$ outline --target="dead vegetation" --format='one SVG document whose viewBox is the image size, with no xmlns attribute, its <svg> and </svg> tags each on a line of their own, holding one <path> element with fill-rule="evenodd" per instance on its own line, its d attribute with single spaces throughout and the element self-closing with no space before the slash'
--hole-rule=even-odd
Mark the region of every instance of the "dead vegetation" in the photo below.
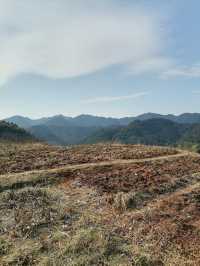
<svg viewBox="0 0 200 266">
<path fill-rule="evenodd" d="M 86 185 L 97 189 L 101 192 L 113 193 L 124 192 L 129 192 L 135 190 L 132 192 L 137 192 L 163 194 L 164 192 L 168 192 L 172 191 L 177 188 L 191 181 L 184 177 L 200 171 L 200 157 L 185 156 L 181 158 L 175 158 L 172 160 L 164 160 L 145 162 L 138 163 L 134 163 L 127 165 L 112 166 L 90 168 L 81 170 L 77 170 L 77 178 L 82 185 Z"/>
<path fill-rule="evenodd" d="M 140 249 L 151 255 L 152 257 L 161 259 L 167 265 L 199 265 L 200 261 L 199 251 L 200 241 L 200 225 L 199 221 L 200 213 L 200 204 L 199 200 L 200 190 L 200 183 L 192 185 L 166 197 L 162 197 L 152 204 L 151 202 L 149 206 L 136 212 L 131 212 L 124 214 L 123 218 L 119 221 L 120 227 L 123 223 L 125 226 L 121 227 L 122 233 L 132 239 L 135 246 Z"/>
<path fill-rule="evenodd" d="M 36 237 L 41 231 L 43 232 L 45 228 L 49 230 L 56 224 L 61 220 L 62 216 L 64 216 L 64 211 L 63 207 L 61 203 L 61 197 L 51 193 L 48 189 L 36 189 L 29 188 L 16 191 L 9 191 L 1 194 L 0 201 L 0 207 L 1 225 L 1 229 L 2 233 L 6 232 L 11 231 L 14 236 L 20 238 L 29 238 Z"/>
<path fill-rule="evenodd" d="M 58 163 L 59 154 L 64 154 L 63 149 L 37 144 L 33 146 L 16 146 L 15 152 L 9 155 L 9 151 L 1 150 L 0 165 L 4 165 L 0 178 L 0 265 L 7 266 L 37 265 L 56 266 L 130 266 L 170 266 L 174 265 L 195 266 L 200 264 L 200 173 L 200 156 L 188 155 L 180 157 L 159 158 L 155 161 L 145 161 L 136 163 L 103 165 L 89 165 L 85 168 L 52 168 L 62 166 L 63 158 Z M 90 162 L 110 160 L 127 156 L 126 158 L 146 158 L 166 154 L 174 154 L 174 150 L 169 150 L 142 146 L 104 145 L 88 145 L 70 148 L 67 152 L 71 151 L 72 164 L 85 163 L 85 154 L 90 151 Z M 26 171 L 18 162 L 26 157 L 28 158 Z M 20 159 L 17 163 L 16 168 L 12 168 L 14 160 L 18 155 Z M 106 152 L 112 155 L 109 160 L 106 156 Z M 6 155 L 8 163 L 4 166 Z M 48 164 L 48 155 L 52 164 Z M 38 161 L 31 156 L 38 156 Z M 56 161 L 52 162 L 54 153 Z M 28 169 L 37 171 L 31 172 L 27 172 Z M 99 153 L 100 157 L 94 157 Z M 33 160 L 33 166 L 29 160 Z M 36 169 L 44 169 L 43 172 Z M 70 160 L 64 163 L 69 164 Z"/>
<path fill-rule="evenodd" d="M 102 144 L 96 145 L 89 145 L 75 146 L 63 148 L 38 143 L 22 144 L 24 145 L 18 144 L 0 143 L 0 174 L 15 173 L 23 172 L 33 170 L 40 170 L 56 168 L 74 164 L 74 165 L 78 164 L 91 163 L 106 161 L 110 161 L 120 159 L 133 159 L 150 158 L 160 156 L 176 154 L 179 152 L 174 149 L 165 148 L 157 147 L 146 147 L 142 145 L 115 145 L 117 144 L 109 145 Z"/>
</svg>

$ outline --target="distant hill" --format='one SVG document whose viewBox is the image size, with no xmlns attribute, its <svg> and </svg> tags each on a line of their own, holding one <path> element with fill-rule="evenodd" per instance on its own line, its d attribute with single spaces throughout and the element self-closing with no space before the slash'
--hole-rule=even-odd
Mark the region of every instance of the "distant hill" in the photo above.
<svg viewBox="0 0 200 266">
<path fill-rule="evenodd" d="M 185 114 L 181 114 L 181 115 L 176 117 L 175 115 L 175 120 L 173 121 L 180 123 L 188 123 L 192 124 L 196 123 L 200 123 L 200 114 L 198 113 L 183 113 Z"/>
<path fill-rule="evenodd" d="M 22 142 L 31 141 L 35 141 L 34 137 L 29 133 L 24 130 L 25 129 L 20 128 L 16 125 L 11 123 L 9 123 L 5 121 L 0 121 L 0 141 L 11 141 Z"/>
<path fill-rule="evenodd" d="M 65 126 L 66 125 L 76 126 L 83 127 L 107 127 L 115 125 L 127 125 L 135 119 L 133 118 L 120 118 L 122 119 L 115 118 L 111 118 L 101 117 L 89 115 L 82 115 L 72 118 L 73 117 L 68 117 L 61 115 L 51 117 L 47 118 L 35 119 L 31 119 L 26 117 L 20 116 L 15 116 L 5 119 L 6 121 L 14 123 L 20 126 L 21 127 L 28 128 L 32 126 L 43 125 Z"/>
<path fill-rule="evenodd" d="M 53 133 L 47 126 L 43 125 L 38 125 L 31 127 L 27 129 L 30 133 L 38 139 L 42 141 L 48 142 L 49 144 L 56 145 L 65 145 L 65 143 L 59 138 L 55 135 Z"/>
<path fill-rule="evenodd" d="M 99 129 L 90 136 L 85 139 L 85 143 L 91 144 L 101 142 L 117 142 L 127 144 L 136 144 L 157 145 L 161 145 L 178 146 L 188 148 L 192 150 L 200 152 L 200 123 L 194 124 L 183 124 L 171 121 L 166 119 L 160 118 L 151 119 L 142 121 L 135 121 L 124 127 L 111 127 L 107 128 Z"/>
<path fill-rule="evenodd" d="M 65 124 L 67 125 L 39 125 L 28 128 L 27 130 L 37 138 L 44 141 L 48 142 L 49 144 L 60 145 L 65 145 L 80 144 L 84 142 L 85 138 L 86 138 L 95 132 L 98 129 L 95 127 L 81 127 Z"/>
<path fill-rule="evenodd" d="M 200 153 L 200 122 L 199 124 L 195 124 L 191 125 L 191 126 L 182 136 L 179 142 L 181 146 L 188 148 L 192 148 L 192 150 L 194 150 Z"/>
<path fill-rule="evenodd" d="M 154 118 L 156 119 L 152 119 L 141 121 L 137 120 L 124 127 L 118 127 L 114 128 L 112 127 L 104 129 L 101 129 L 97 131 L 92 135 L 86 139 L 86 143 L 108 142 L 109 141 L 113 142 L 128 143 L 133 143 L 153 145 L 173 145 L 177 143 L 185 132 L 187 131 L 190 126 L 176 123 L 166 119 L 158 118 Z"/>
<path fill-rule="evenodd" d="M 60 115 L 55 116 L 51 117 L 36 119 L 31 119 L 26 117 L 20 116 L 15 116 L 4 119 L 8 122 L 16 123 L 19 127 L 28 128 L 32 126 L 41 125 L 52 125 L 56 126 L 65 125 L 70 125 L 82 127 L 101 127 L 120 126 L 124 126 L 129 124 L 134 121 L 138 120 L 143 121 L 151 119 L 160 118 L 166 119 L 170 120 L 174 122 L 187 124 L 200 123 L 200 113 L 185 113 L 177 116 L 172 114 L 164 115 L 153 113 L 146 113 L 141 115 L 133 117 L 115 118 L 111 118 L 103 117 L 88 115 L 81 115 L 73 118 Z"/>
<path fill-rule="evenodd" d="M 172 121 L 176 121 L 174 120 L 178 119 L 178 116 L 172 115 L 163 115 L 155 113 L 146 113 L 142 114 L 136 117 L 136 120 L 143 121 L 145 121 L 151 119 L 167 119 Z"/>
<path fill-rule="evenodd" d="M 124 143 L 142 143 L 146 144 L 175 145 L 178 143 L 190 143 L 187 145 L 195 145 L 192 143 L 200 142 L 198 135 L 196 132 L 200 123 L 200 114 L 196 113 L 186 113 L 178 116 L 170 114 L 168 115 L 164 115 L 153 113 L 146 113 L 135 117 L 113 118 L 100 117 L 89 115 L 81 115 L 73 118 L 60 115 L 47 118 L 36 119 L 32 119 L 20 116 L 16 116 L 6 119 L 6 121 L 14 123 L 27 130 L 36 137 L 51 144 L 68 145 L 72 144 L 91 143 L 111 141 L 118 141 Z M 187 140 L 192 138 L 194 141 Z"/>
<path fill-rule="evenodd" d="M 113 127 L 100 128 L 93 133 L 93 134 L 88 137 L 84 139 L 84 143 L 87 144 L 103 143 L 110 142 L 115 142 L 116 138 L 116 135 L 124 129 L 124 127 L 120 126 L 111 126 Z"/>
<path fill-rule="evenodd" d="M 54 116 L 49 118 L 31 119 L 27 117 L 19 116 L 15 116 L 5 119 L 5 121 L 16 124 L 20 127 L 25 128 L 29 128 L 33 126 L 44 125 L 51 125 L 51 124 L 55 125 L 59 124 L 60 126 L 61 122 L 63 125 L 66 121 L 67 123 L 67 118 L 63 116 L 59 115 L 60 116 Z"/>
<path fill-rule="evenodd" d="M 143 121 L 136 121 L 125 127 L 116 134 L 114 138 L 115 140 L 124 143 L 138 143 L 150 145 L 173 145 L 177 143 L 185 132 L 187 131 L 188 127 L 188 126 L 181 124 L 176 123 L 166 119 L 160 118 L 153 118 L 155 119 L 151 119 Z"/>
<path fill-rule="evenodd" d="M 184 135 L 183 135 L 181 140 L 183 141 L 187 141 L 191 143 L 194 143 L 199 142 L 200 144 L 200 124 L 193 124 L 189 129 L 189 131 L 188 129 Z"/>
</svg>

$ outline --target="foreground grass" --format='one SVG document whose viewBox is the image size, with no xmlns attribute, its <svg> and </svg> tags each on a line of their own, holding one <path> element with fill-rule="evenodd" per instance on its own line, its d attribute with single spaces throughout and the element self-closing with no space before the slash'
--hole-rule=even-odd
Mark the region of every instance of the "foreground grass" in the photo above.
<svg viewBox="0 0 200 266">
<path fill-rule="evenodd" d="M 87 213 L 81 211 L 75 204 L 71 202 L 64 204 L 65 198 L 56 190 L 37 188 L 33 189 L 28 188 L 17 191 L 8 191 L 1 194 L 1 217 L 5 217 L 1 222 L 0 254 L 1 258 L 1 265 L 96 265 L 118 265 L 132 265 L 133 256 L 132 255 L 130 245 L 120 237 L 108 231 L 100 222 L 97 217 L 92 216 L 89 211 Z"/>
<path fill-rule="evenodd" d="M 0 265 L 7 266 L 37 265 L 42 266 L 126 266 L 173 266 L 179 265 L 187 266 L 200 265 L 200 256 L 199 252 L 200 244 L 200 191 L 199 158 L 189 156 L 185 157 L 126 165 L 112 165 L 83 168 L 68 168 L 44 169 L 44 171 L 38 171 L 18 173 L 8 173 L 0 176 Z M 96 148 L 99 152 L 99 147 L 91 146 L 86 149 Z M 39 143 L 37 152 L 41 151 L 41 147 Z M 22 150 L 28 148 L 23 146 Z"/>
</svg>

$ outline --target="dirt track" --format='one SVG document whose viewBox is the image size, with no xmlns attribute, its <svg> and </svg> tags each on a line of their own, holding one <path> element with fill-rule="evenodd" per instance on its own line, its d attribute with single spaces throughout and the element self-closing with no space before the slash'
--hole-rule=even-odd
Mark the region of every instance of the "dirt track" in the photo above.
<svg viewBox="0 0 200 266">
<path fill-rule="evenodd" d="M 91 168 L 101 166 L 123 165 L 137 163 L 147 162 L 163 160 L 171 160 L 175 158 L 178 158 L 190 155 L 190 156 L 197 157 L 199 156 L 200 157 L 198 154 L 185 151 L 181 151 L 179 154 L 155 157 L 153 158 L 137 159 L 119 160 L 107 161 L 95 163 L 88 163 L 73 165 L 67 165 L 63 167 L 53 168 L 54 169 L 37 170 L 27 171 L 19 173 L 12 173 L 4 175 L 0 175 L 0 178 L 10 175 L 14 176 L 14 175 L 18 176 L 22 174 L 25 175 L 37 174 L 48 173 L 55 173 L 64 171 L 69 170 L 74 170 Z"/>
</svg>

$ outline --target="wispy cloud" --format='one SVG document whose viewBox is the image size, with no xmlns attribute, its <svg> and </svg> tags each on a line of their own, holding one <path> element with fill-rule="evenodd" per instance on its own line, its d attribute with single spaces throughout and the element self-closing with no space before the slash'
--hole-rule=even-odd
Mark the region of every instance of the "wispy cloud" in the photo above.
<svg viewBox="0 0 200 266">
<path fill-rule="evenodd" d="M 164 49 L 163 24 L 160 20 L 160 14 L 151 13 L 143 7 L 137 7 L 131 4 L 130 8 L 122 8 L 120 1 L 102 0 L 84 0 L 58 0 L 54 1 L 44 0 L 22 0 L 18 1 L 14 0 L 0 0 L 0 82 L 3 82 L 17 75 L 24 73 L 30 73 L 42 75 L 53 78 L 59 78 L 74 77 L 90 73 L 115 64 L 129 64 L 140 71 L 151 67 L 152 63 L 149 64 L 149 58 L 157 57 Z M 161 60 L 153 62 L 153 66 L 165 63 Z M 142 67 L 140 61 L 144 62 Z M 147 67 L 143 66 L 147 63 Z"/>
<path fill-rule="evenodd" d="M 147 95 L 148 94 L 150 93 L 148 92 L 140 92 L 142 93 L 137 93 L 129 95 L 124 96 L 108 97 L 102 97 L 94 98 L 83 100 L 80 102 L 85 104 L 94 103 L 105 103 L 109 102 L 124 101 L 132 99 L 135 99 L 140 98 Z"/>
<path fill-rule="evenodd" d="M 173 59 L 171 58 L 160 56 L 154 56 L 156 57 L 149 58 L 145 58 L 145 59 L 140 61 L 137 65 L 130 65 L 129 72 L 131 74 L 140 75 L 138 74 L 151 73 L 159 73 L 165 71 L 173 66 L 174 66 L 175 63 Z"/>
<path fill-rule="evenodd" d="M 179 77 L 194 78 L 200 78 L 200 63 L 195 64 L 190 66 L 178 66 L 174 68 L 168 70 L 162 73 L 162 77 L 165 78 L 175 78 Z"/>
</svg>

